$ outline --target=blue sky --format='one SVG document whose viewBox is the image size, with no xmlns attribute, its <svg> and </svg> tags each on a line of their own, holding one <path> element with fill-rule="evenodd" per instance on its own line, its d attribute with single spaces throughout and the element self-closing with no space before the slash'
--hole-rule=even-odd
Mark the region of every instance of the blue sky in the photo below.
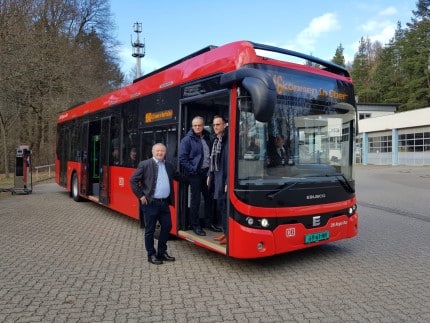
<svg viewBox="0 0 430 323">
<path fill-rule="evenodd" d="M 385 45 L 393 35 L 399 20 L 404 28 L 412 16 L 412 10 L 416 10 L 416 0 L 353 0 L 349 1 L 333 0 L 329 1 L 313 0 L 290 1 L 286 0 L 217 0 L 210 1 L 194 0 L 164 0 L 160 1 L 136 0 L 111 0 L 111 10 L 116 27 L 116 39 L 120 42 L 119 53 L 122 71 L 129 75 L 136 63 L 136 59 L 132 57 L 131 39 L 135 40 L 136 35 L 133 31 L 133 23 L 138 22 L 142 23 L 141 40 L 145 40 L 146 54 L 141 63 L 142 74 L 148 73 L 209 45 L 221 45 L 232 41 L 245 40 L 277 46 L 313 55 L 329 61 L 332 58 L 338 45 L 342 43 L 346 60 L 351 61 L 358 48 L 360 37 L 368 37 L 373 41 L 378 40 Z"/>
</svg>

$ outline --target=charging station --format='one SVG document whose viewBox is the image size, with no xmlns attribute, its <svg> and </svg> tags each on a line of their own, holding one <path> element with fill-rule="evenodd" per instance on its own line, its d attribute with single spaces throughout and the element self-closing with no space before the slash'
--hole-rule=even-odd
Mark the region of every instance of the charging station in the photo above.
<svg viewBox="0 0 430 323">
<path fill-rule="evenodd" d="M 15 174 L 14 179 L 14 186 L 12 190 L 12 194 L 30 194 L 32 191 L 32 178 L 31 157 L 32 153 L 28 145 L 20 145 L 16 150 Z"/>
</svg>

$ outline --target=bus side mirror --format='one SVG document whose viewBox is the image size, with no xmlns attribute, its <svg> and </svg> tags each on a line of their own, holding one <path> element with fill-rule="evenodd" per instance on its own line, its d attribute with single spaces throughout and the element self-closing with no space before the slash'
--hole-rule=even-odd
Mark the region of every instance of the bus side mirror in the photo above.
<svg viewBox="0 0 430 323">
<path fill-rule="evenodd" d="M 262 122 L 266 122 L 270 121 L 274 113 L 277 95 L 275 85 L 268 73 L 254 68 L 242 68 L 235 71 L 222 75 L 220 79 L 220 86 L 228 86 L 241 80 L 242 86 L 250 93 L 253 110 L 256 120 Z"/>
<path fill-rule="evenodd" d="M 266 122 L 270 121 L 273 115 L 275 107 L 276 101 L 276 90 L 268 88 L 264 82 L 261 79 L 253 77 L 245 77 L 242 82 L 243 87 L 250 93 L 252 99 L 253 109 L 254 114 L 256 119 L 261 122 Z"/>
</svg>

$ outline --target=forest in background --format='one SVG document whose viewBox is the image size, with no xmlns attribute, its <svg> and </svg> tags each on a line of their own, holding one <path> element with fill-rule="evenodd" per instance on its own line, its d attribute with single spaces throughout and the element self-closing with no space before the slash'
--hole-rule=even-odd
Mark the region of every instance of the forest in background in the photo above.
<svg viewBox="0 0 430 323">
<path fill-rule="evenodd" d="M 77 103 L 91 99 L 123 86 L 125 78 L 120 69 L 117 48 L 117 40 L 112 38 L 114 26 L 109 2 L 105 0 L 0 0 L 0 173 L 9 174 L 16 147 L 22 144 L 29 144 L 33 152 L 33 166 L 54 163 L 56 127 L 58 113 Z M 359 103 L 379 103 L 398 104 L 401 111 L 430 107 L 430 0 L 418 0 L 416 10 L 411 12 L 411 21 L 404 26 L 399 22 L 394 36 L 387 45 L 362 37 L 352 63 L 344 60 L 342 43 L 336 48 L 332 61 L 347 68 L 351 72 Z"/>
</svg>

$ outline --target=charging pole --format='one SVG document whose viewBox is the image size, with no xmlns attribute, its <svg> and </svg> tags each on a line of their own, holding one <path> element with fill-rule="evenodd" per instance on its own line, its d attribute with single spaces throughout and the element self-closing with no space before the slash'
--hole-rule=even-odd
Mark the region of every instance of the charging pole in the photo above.
<svg viewBox="0 0 430 323">
<path fill-rule="evenodd" d="M 11 194 L 19 194 L 17 193 L 30 194 L 32 191 L 32 182 L 31 159 L 31 151 L 28 145 L 20 145 L 16 150 L 15 174 L 14 179 L 14 187 Z"/>
</svg>

